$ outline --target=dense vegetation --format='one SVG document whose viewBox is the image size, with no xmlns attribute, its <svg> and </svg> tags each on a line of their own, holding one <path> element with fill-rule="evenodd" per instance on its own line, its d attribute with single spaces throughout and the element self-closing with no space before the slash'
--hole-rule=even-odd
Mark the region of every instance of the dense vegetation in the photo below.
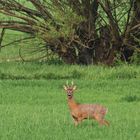
<svg viewBox="0 0 140 140">
<path fill-rule="evenodd" d="M 72 64 L 95 64 L 102 63 L 108 65 L 112 65 L 118 59 L 122 61 L 130 62 L 133 54 L 137 55 L 136 52 L 140 52 L 139 48 L 140 36 L 139 32 L 140 22 L 140 0 L 122 0 L 124 1 L 116 0 L 54 0 L 48 1 L 50 0 L 27 0 L 0 0 L 0 14 L 3 16 L 0 20 L 0 27 L 2 30 L 1 35 L 0 44 L 2 44 L 6 29 L 8 29 L 26 33 L 29 35 L 22 39 L 16 40 L 16 43 L 22 41 L 32 40 L 32 43 L 36 37 L 38 43 L 35 48 L 31 48 L 32 53 L 48 51 L 47 55 L 40 57 L 43 58 L 52 54 L 58 55 L 65 63 Z M 20 50 L 19 54 L 24 61 L 24 52 Z M 30 52 L 28 48 L 25 52 Z M 6 45 L 1 45 L 2 48 Z M 13 44 L 13 42 L 7 45 Z"/>
</svg>

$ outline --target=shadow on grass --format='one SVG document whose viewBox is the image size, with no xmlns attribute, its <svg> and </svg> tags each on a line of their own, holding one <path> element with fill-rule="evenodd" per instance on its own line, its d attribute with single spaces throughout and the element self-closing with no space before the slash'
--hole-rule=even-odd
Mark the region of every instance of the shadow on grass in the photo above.
<svg viewBox="0 0 140 140">
<path fill-rule="evenodd" d="M 59 74 L 50 72 L 48 73 L 43 74 L 45 73 L 37 73 L 30 75 L 21 74 L 19 75 L 20 74 L 16 75 L 11 73 L 12 74 L 5 73 L 1 73 L 0 71 L 0 79 L 3 80 L 9 80 L 7 79 L 16 80 L 25 80 L 23 79 L 28 80 L 37 79 L 35 80 L 44 79 L 51 80 L 52 78 L 52 80 L 67 79 L 79 79 L 85 76 L 84 75 L 84 74 L 77 70 L 74 70 L 68 74 Z"/>
<path fill-rule="evenodd" d="M 138 73 L 134 71 L 128 72 L 130 71 L 120 71 L 122 72 L 117 72 L 112 74 L 107 78 L 112 79 L 121 79 L 119 80 L 128 79 L 132 79 L 137 78 Z"/>
<path fill-rule="evenodd" d="M 126 96 L 121 98 L 121 101 L 130 102 L 139 102 L 140 101 L 140 97 L 139 97 L 135 95 L 128 95 Z"/>
</svg>

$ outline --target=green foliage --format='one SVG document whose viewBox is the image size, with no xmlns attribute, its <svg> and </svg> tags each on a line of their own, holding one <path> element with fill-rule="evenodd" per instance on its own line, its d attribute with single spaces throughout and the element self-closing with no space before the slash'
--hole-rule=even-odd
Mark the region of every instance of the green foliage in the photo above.
<svg viewBox="0 0 140 140">
<path fill-rule="evenodd" d="M 78 70 L 73 70 L 71 73 L 72 77 L 78 79 L 84 77 L 84 74 Z"/>
<path fill-rule="evenodd" d="M 140 53 L 136 51 L 132 54 L 134 55 L 131 57 L 131 61 L 132 63 L 137 65 L 140 64 Z"/>
<path fill-rule="evenodd" d="M 112 1 L 110 0 L 110 2 L 112 9 L 112 13 L 113 17 L 117 22 L 120 32 L 120 34 L 124 33 L 125 27 L 126 29 L 127 19 L 127 15 L 130 8 L 130 2 L 129 4 L 128 0 L 120 1 L 122 0 L 112 0 Z M 99 8 L 98 12 L 102 18 L 100 20 L 100 17 L 97 21 L 96 25 L 97 27 L 101 25 L 99 23 L 101 22 L 103 26 L 109 25 L 109 21 L 110 22 L 107 15 L 104 11 L 100 5 Z M 103 0 L 102 1 L 105 5 L 105 0 Z M 132 14 L 131 12 L 130 15 Z M 120 4 L 121 2 L 121 6 Z M 117 6 L 114 6 L 115 5 Z"/>
<path fill-rule="evenodd" d="M 129 102 L 136 102 L 140 101 L 140 97 L 139 97 L 136 95 L 127 95 L 121 99 L 124 101 Z"/>
<path fill-rule="evenodd" d="M 68 1 L 64 0 L 59 1 L 53 0 L 42 0 L 40 1 L 41 5 L 42 6 L 46 8 L 46 13 L 45 19 L 38 17 L 34 18 L 30 16 L 28 16 L 23 12 L 19 12 L 20 9 L 14 12 L 15 8 L 13 8 L 14 13 L 18 16 L 14 17 L 2 14 L 1 19 L 12 21 L 11 20 L 21 21 L 27 22 L 27 26 L 29 24 L 28 19 L 32 20 L 30 28 L 31 26 L 32 28 L 35 33 L 39 43 L 36 44 L 38 44 L 43 41 L 44 44 L 52 44 L 52 46 L 55 46 L 54 53 L 56 53 L 61 57 L 63 57 L 61 53 L 68 53 L 67 50 L 68 47 L 71 47 L 70 43 L 71 44 L 73 43 L 72 47 L 76 47 L 75 48 L 75 52 L 77 56 L 77 59 L 80 55 L 80 51 L 81 52 L 79 49 L 87 44 L 91 44 L 89 43 L 85 43 L 89 41 L 83 41 L 83 39 L 78 39 L 79 41 L 76 40 L 77 37 L 74 38 L 73 35 L 75 33 L 75 29 L 82 27 L 82 24 L 78 24 L 85 20 L 87 24 L 89 19 L 85 16 L 89 14 L 88 11 L 85 15 L 83 14 L 87 11 L 81 12 L 81 15 L 76 13 L 76 10 L 74 10 L 72 5 L 70 5 Z M 130 1 L 126 0 L 121 1 L 119 0 L 112 0 L 114 1 L 110 1 L 111 7 L 111 13 L 113 16 L 112 20 L 118 24 L 118 28 L 120 35 L 120 37 L 123 37 L 124 31 L 126 29 L 126 25 L 128 21 L 127 16 L 128 12 L 130 8 Z M 103 27 L 108 26 L 110 29 L 110 20 L 107 13 L 105 12 L 103 6 L 99 5 L 97 20 L 95 30 L 97 29 L 98 34 L 100 39 L 100 33 L 101 29 L 106 29 Z M 40 14 L 40 10 L 29 1 L 25 0 L 17 0 L 19 2 L 29 9 L 37 10 Z M 86 6 L 89 7 L 88 5 L 84 4 L 84 2 L 80 1 L 79 8 L 81 9 Z M 28 56 L 31 58 L 33 57 L 37 58 L 38 56 L 39 55 L 32 55 L 29 50 L 25 50 L 28 52 Z M 122 63 L 117 55 L 116 61 L 116 65 L 118 65 L 122 64 Z M 105 0 L 101 0 L 101 2 L 105 7 Z M 28 42 L 24 42 L 25 47 L 27 45 L 28 47 Z M 135 41 L 138 42 L 140 40 L 135 37 Z M 130 19 L 131 19 L 133 11 L 130 14 Z M 57 47 L 60 53 L 57 51 L 55 51 Z M 24 21 L 24 17 L 28 18 Z M 18 17 L 23 15 L 23 18 Z M 79 44 L 77 47 L 74 45 Z M 39 56 L 43 55 L 42 52 Z M 90 1 L 91 4 L 94 1 Z M 30 44 L 32 44 L 33 40 L 32 40 Z M 48 46 L 48 50 L 51 49 Z M 15 52 L 18 53 L 18 50 Z M 47 48 L 46 50 L 43 52 L 47 51 Z M 16 1 L 14 2 L 13 3 L 16 3 Z M 15 37 L 12 38 L 15 39 Z M 12 3 L 11 5 L 12 8 Z"/>
<path fill-rule="evenodd" d="M 116 52 L 114 64 L 115 66 L 119 66 L 124 65 L 124 62 L 122 62 L 121 57 L 121 53 Z"/>
<path fill-rule="evenodd" d="M 72 8 L 71 9 L 69 5 L 63 3 L 63 7 L 57 6 L 59 5 L 54 5 L 54 3 L 52 3 L 50 10 L 51 13 L 55 22 L 54 24 L 52 20 L 51 20 L 46 23 L 45 23 L 49 29 L 49 31 L 45 33 L 44 33 L 43 37 L 47 38 L 49 40 L 56 39 L 60 37 L 62 37 L 66 38 L 71 37 L 74 33 L 75 32 L 74 25 L 78 25 L 80 22 L 84 21 L 84 17 L 81 16 L 76 14 L 76 12 L 74 12 Z M 57 29 L 56 24 L 59 26 L 60 26 L 60 28 L 58 27 Z"/>
</svg>

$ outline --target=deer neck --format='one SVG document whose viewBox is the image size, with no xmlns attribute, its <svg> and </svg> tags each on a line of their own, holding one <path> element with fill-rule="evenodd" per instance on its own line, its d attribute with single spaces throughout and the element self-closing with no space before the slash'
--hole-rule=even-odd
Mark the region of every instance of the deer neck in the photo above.
<svg viewBox="0 0 140 140">
<path fill-rule="evenodd" d="M 70 110 L 72 110 L 78 106 L 78 105 L 75 101 L 73 97 L 69 99 L 68 97 L 68 103 Z"/>
</svg>

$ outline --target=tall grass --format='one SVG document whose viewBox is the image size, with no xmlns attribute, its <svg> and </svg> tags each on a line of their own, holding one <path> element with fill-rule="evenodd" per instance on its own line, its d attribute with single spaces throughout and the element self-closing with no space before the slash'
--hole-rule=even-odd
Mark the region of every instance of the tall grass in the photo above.
<svg viewBox="0 0 140 140">
<path fill-rule="evenodd" d="M 0 140 L 23 140 L 27 139 L 36 140 L 56 140 L 60 139 L 69 140 L 79 140 L 83 139 L 96 140 L 140 140 L 140 113 L 139 90 L 140 78 L 139 76 L 140 68 L 135 66 L 124 66 L 113 68 L 89 66 L 89 67 L 80 66 L 54 65 L 49 65 L 41 63 L 1 63 L 0 66 L 0 116 Z M 68 109 L 66 95 L 62 88 L 67 80 L 74 80 L 78 88 L 74 95 L 76 100 L 80 103 L 101 103 L 109 109 L 106 119 L 111 123 L 110 127 L 100 127 L 97 122 L 90 120 L 83 121 L 77 128 L 74 125 Z"/>
<path fill-rule="evenodd" d="M 12 62 L 8 63 L 0 63 L 0 78 L 3 79 L 64 79 L 66 80 L 71 79 L 87 79 L 91 80 L 100 79 L 111 79 L 109 80 L 117 79 L 121 80 L 126 79 L 126 80 L 133 79 L 139 79 L 140 77 L 140 68 L 139 66 L 131 65 L 124 65 L 116 67 L 95 66 L 79 66 L 73 65 L 71 66 L 58 64 L 54 65 L 50 65 L 46 63 L 32 62 L 24 63 L 26 62 L 20 62 L 22 63 L 16 62 Z"/>
</svg>

